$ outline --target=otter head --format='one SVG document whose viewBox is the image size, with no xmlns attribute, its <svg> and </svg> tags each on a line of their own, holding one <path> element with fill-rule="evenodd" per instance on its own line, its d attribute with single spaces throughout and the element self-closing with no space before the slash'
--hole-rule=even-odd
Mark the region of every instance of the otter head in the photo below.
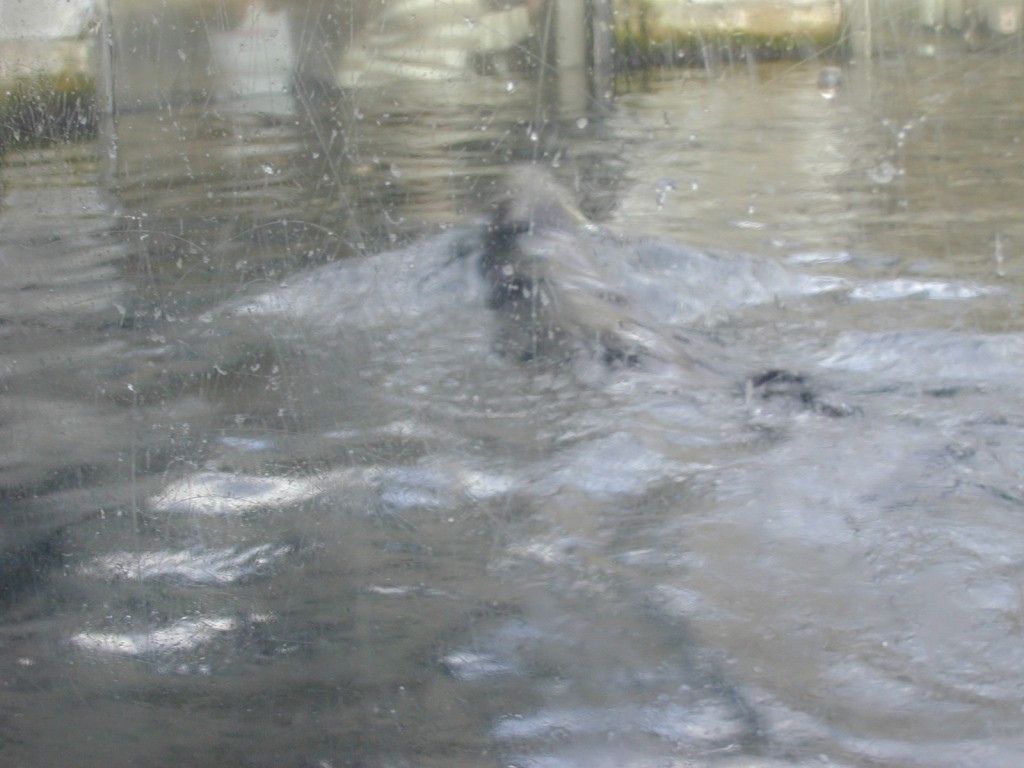
<svg viewBox="0 0 1024 768">
<path fill-rule="evenodd" d="M 504 180 L 502 188 L 491 202 L 491 213 L 485 231 L 480 267 L 482 275 L 490 287 L 488 303 L 492 310 L 521 310 L 520 303 L 526 301 L 534 304 L 543 294 L 546 271 L 539 269 L 536 253 L 524 245 L 523 236 L 547 233 L 570 234 L 587 221 L 562 188 L 558 186 L 548 174 L 535 166 L 524 166 L 510 171 Z"/>
</svg>

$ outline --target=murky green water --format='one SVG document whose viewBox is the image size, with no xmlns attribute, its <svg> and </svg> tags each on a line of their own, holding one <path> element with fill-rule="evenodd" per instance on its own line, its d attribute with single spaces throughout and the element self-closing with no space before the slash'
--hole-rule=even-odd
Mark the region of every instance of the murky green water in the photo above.
<svg viewBox="0 0 1024 768">
<path fill-rule="evenodd" d="M 477 81 L 457 92 L 420 87 L 266 114 L 227 104 L 128 110 L 117 121 L 116 164 L 108 165 L 100 144 L 11 152 L 0 165 L 0 417 L 4 606 L 0 625 L 0 755 L 5 765 L 74 766 L 1017 766 L 1023 753 L 1019 52 L 903 58 L 846 74 L 846 85 L 833 99 L 818 90 L 819 65 L 737 66 L 634 83 L 610 115 L 541 123 L 529 82 Z M 495 353 L 505 320 L 490 308 L 478 267 L 482 217 L 507 165 L 537 162 L 600 224 L 527 243 L 556 266 L 553 278 L 593 294 L 611 333 L 637 332 L 655 353 L 617 366 L 600 344 L 573 325 L 566 360 L 518 361 Z M 557 264 L 586 253 L 593 272 L 560 275 Z M 767 369 L 797 372 L 755 387 L 746 382 Z"/>
</svg>

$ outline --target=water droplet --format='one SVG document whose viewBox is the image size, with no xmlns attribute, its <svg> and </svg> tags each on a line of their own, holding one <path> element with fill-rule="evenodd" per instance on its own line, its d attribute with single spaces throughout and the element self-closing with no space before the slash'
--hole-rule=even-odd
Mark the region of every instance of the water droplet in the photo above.
<svg viewBox="0 0 1024 768">
<path fill-rule="evenodd" d="M 843 85 L 843 74 L 841 68 L 829 66 L 824 68 L 820 71 L 817 83 L 819 91 L 823 98 L 830 100 L 834 98 Z"/>
<path fill-rule="evenodd" d="M 505 88 L 506 92 L 511 94 L 515 92 L 517 88 L 517 83 L 511 80 L 506 82 Z"/>
<path fill-rule="evenodd" d="M 998 232 L 995 237 L 994 248 L 994 258 L 996 266 L 996 275 L 999 277 L 1005 277 L 1005 258 L 1003 250 L 1003 245 L 1001 236 Z"/>
<path fill-rule="evenodd" d="M 892 182 L 898 174 L 898 170 L 894 164 L 888 160 L 883 160 L 869 170 L 868 174 L 872 181 L 878 184 L 886 185 Z"/>
<path fill-rule="evenodd" d="M 1006 35 L 1014 34 L 1020 31 L 1021 27 L 1020 9 L 1012 4 L 1008 3 L 1000 7 L 996 8 L 995 13 L 989 12 L 989 27 L 1001 34 Z"/>
<path fill-rule="evenodd" d="M 583 130 L 588 126 L 589 122 L 588 118 L 584 117 L 581 117 L 576 120 L 576 125 L 578 129 Z"/>
<path fill-rule="evenodd" d="M 663 207 L 670 193 L 677 188 L 675 181 L 667 178 L 663 178 L 658 180 L 655 185 L 657 204 L 658 210 Z"/>
</svg>

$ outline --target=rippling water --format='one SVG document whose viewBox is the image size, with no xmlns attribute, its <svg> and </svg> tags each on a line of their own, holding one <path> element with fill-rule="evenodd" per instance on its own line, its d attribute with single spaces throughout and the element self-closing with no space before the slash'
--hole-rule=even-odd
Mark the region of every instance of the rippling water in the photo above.
<svg viewBox="0 0 1024 768">
<path fill-rule="evenodd" d="M 9 765 L 75 765 L 415 766 L 1018 766 L 1022 753 L 1022 484 L 1019 171 L 1020 77 L 1015 54 L 884 62 L 829 100 L 817 93 L 818 67 L 807 64 L 670 76 L 623 94 L 613 114 L 537 127 L 527 87 L 495 87 L 477 102 L 367 102 L 272 117 L 199 109 L 122 115 L 116 169 L 104 168 L 91 145 L 10 153 L 0 168 L 2 455 L 4 613 L 0 633 L 0 754 Z M 518 361 L 495 351 L 503 329 L 480 276 L 481 217 L 506 164 L 544 164 L 596 222 L 550 240 L 588 255 L 590 290 L 671 350 L 659 363 L 612 366 L 580 349 L 570 361 Z"/>
</svg>

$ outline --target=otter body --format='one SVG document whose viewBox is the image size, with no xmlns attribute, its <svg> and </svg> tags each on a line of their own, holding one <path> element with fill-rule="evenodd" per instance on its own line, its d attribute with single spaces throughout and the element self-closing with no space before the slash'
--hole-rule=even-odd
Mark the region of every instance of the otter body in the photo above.
<svg viewBox="0 0 1024 768">
<path fill-rule="evenodd" d="M 503 354 L 523 362 L 561 362 L 584 359 L 600 361 L 609 366 L 635 366 L 645 359 L 668 361 L 681 357 L 673 342 L 654 331 L 622 295 L 611 286 L 594 253 L 595 232 L 584 216 L 572 204 L 563 190 L 541 171 L 527 166 L 511 173 L 505 189 L 493 203 L 493 212 L 485 230 L 479 269 L 487 285 L 489 306 L 502 320 L 497 347 Z"/>
<path fill-rule="evenodd" d="M 857 409 L 821 400 L 807 376 L 779 369 L 752 374 L 716 370 L 727 361 L 721 349 L 691 332 L 665 335 L 611 283 L 614 264 L 602 263 L 599 252 L 613 253 L 612 259 L 622 258 L 622 249 L 597 247 L 613 236 L 599 232 L 570 201 L 566 193 L 540 169 L 525 166 L 510 173 L 504 191 L 496 198 L 484 234 L 479 266 L 485 285 L 488 306 L 500 317 L 496 348 L 511 359 L 540 366 L 569 364 L 570 369 L 591 382 L 602 369 L 637 368 L 665 372 L 677 383 L 719 385 L 728 380 L 742 379 L 745 401 L 760 412 L 770 404 L 793 403 L 798 410 L 808 410 L 831 418 L 852 415 Z"/>
</svg>

